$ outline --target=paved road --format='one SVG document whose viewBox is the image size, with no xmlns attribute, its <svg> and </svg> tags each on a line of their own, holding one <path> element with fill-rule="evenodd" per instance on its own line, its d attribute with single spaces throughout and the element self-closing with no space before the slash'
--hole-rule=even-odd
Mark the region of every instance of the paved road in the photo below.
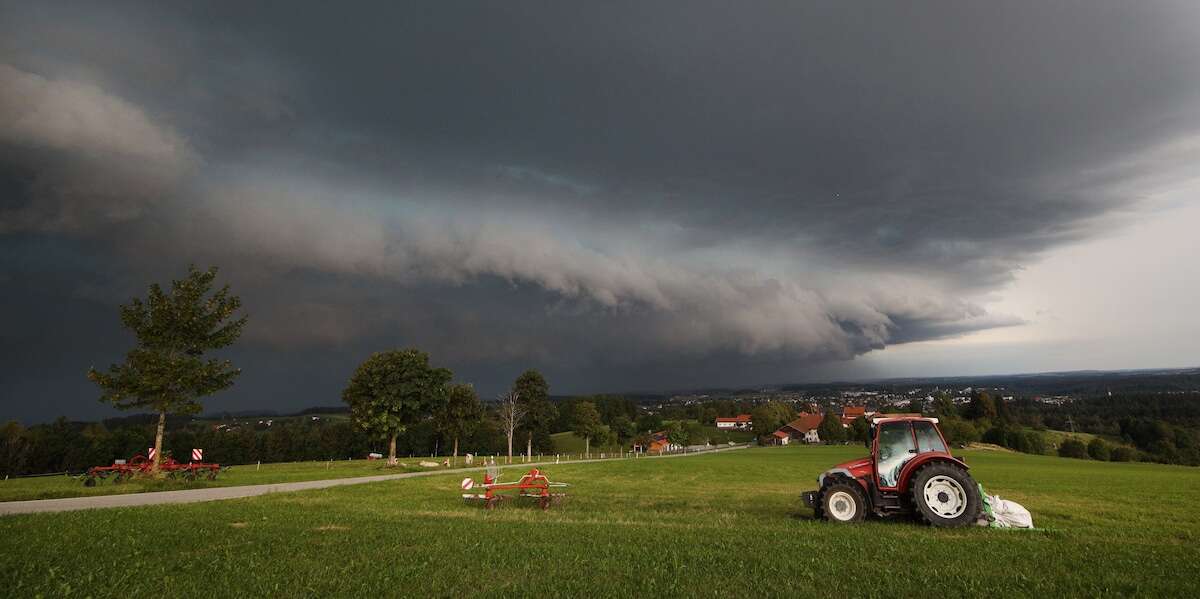
<svg viewBox="0 0 1200 599">
<path fill-rule="evenodd" d="M 453 472 L 483 471 L 483 467 L 458 469 L 451 471 L 439 470 L 335 479 L 184 490 L 23 501 L 0 502 L 0 515 L 69 511 L 88 509 L 190 503 L 257 496 L 272 493 L 299 491 L 436 475 L 443 475 Z M 649 457 L 637 459 L 661 459 L 702 455 L 745 448 L 745 445 L 702 452 Z M 551 461 L 520 464 L 516 466 L 535 466 L 555 464 Z M 568 462 L 572 464 L 612 461 L 593 459 Z"/>
</svg>

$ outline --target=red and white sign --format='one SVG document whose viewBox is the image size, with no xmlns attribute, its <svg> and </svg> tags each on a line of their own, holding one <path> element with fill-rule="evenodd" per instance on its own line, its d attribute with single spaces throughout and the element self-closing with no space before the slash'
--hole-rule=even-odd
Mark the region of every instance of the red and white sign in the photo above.
<svg viewBox="0 0 1200 599">
<path fill-rule="evenodd" d="M 155 457 L 156 453 L 154 447 L 149 447 L 148 450 L 147 455 L 148 453 L 148 459 L 153 460 Z"/>
<path fill-rule="evenodd" d="M 203 461 L 203 449 L 193 448 L 191 453 L 193 461 Z"/>
<path fill-rule="evenodd" d="M 474 485 L 473 479 L 469 478 L 464 478 L 461 483 L 462 490 L 470 490 Z"/>
</svg>

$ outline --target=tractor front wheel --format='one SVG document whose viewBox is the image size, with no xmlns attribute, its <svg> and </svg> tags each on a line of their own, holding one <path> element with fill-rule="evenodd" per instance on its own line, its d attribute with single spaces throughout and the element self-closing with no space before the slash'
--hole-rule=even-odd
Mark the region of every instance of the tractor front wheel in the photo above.
<svg viewBox="0 0 1200 599">
<path fill-rule="evenodd" d="M 968 525 L 975 521 L 980 513 L 982 504 L 978 486 L 971 476 L 962 468 L 953 464 L 942 462 L 937 462 L 921 467 L 910 480 L 910 492 L 918 513 L 924 521 L 934 526 L 947 527 L 958 527 Z"/>
<path fill-rule="evenodd" d="M 864 520 L 866 513 L 866 502 L 861 487 L 855 482 L 833 482 L 825 486 L 820 497 L 819 512 L 827 521 L 843 523 L 858 522 Z"/>
</svg>

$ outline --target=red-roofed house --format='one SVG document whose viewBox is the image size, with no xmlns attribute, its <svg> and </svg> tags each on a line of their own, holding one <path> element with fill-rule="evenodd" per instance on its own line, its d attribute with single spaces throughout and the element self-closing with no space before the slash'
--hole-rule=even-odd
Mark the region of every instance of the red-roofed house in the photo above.
<svg viewBox="0 0 1200 599">
<path fill-rule="evenodd" d="M 844 406 L 841 418 L 843 426 L 849 427 L 857 418 L 862 417 L 870 418 L 877 413 L 874 411 L 868 411 L 864 406 Z"/>
<path fill-rule="evenodd" d="M 715 422 L 716 428 L 728 430 L 731 429 L 748 429 L 752 427 L 752 418 L 750 414 L 742 414 L 732 418 L 716 418 Z"/>
<path fill-rule="evenodd" d="M 650 453 L 675 451 L 681 449 L 680 446 L 672 444 L 669 440 L 665 431 L 659 431 L 650 434 L 650 442 L 644 447 L 635 442 L 632 447 L 633 451 Z"/>
<path fill-rule="evenodd" d="M 775 435 L 782 433 L 787 435 L 790 439 L 807 443 L 819 443 L 820 441 L 817 430 L 823 418 L 822 414 L 801 412 L 794 420 L 786 424 L 776 431 Z"/>
<path fill-rule="evenodd" d="M 791 435 L 787 432 L 782 429 L 775 431 L 772 435 L 772 443 L 778 445 L 787 445 L 791 439 Z"/>
</svg>

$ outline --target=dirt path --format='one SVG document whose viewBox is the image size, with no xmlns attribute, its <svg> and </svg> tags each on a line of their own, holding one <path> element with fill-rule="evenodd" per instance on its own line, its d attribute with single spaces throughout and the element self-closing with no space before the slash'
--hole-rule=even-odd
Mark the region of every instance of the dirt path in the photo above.
<svg viewBox="0 0 1200 599">
<path fill-rule="evenodd" d="M 90 509 L 190 503 L 258 496 L 272 493 L 289 492 L 427 476 L 444 475 L 460 472 L 483 471 L 483 467 L 448 470 L 440 470 L 336 479 L 211 488 L 53 499 L 0 502 L 0 515 L 69 511 Z M 745 444 L 732 447 L 694 453 L 644 457 L 639 459 L 662 459 L 703 455 L 746 448 Z M 519 467 L 553 465 L 553 460 L 513 465 Z M 594 459 L 573 461 L 563 465 L 615 461 Z"/>
</svg>

